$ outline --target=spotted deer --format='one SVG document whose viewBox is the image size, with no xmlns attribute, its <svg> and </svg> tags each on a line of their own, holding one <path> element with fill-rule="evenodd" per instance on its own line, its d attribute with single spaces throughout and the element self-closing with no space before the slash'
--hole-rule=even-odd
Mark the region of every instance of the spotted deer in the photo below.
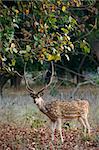
<svg viewBox="0 0 99 150">
<path fill-rule="evenodd" d="M 54 139 L 54 133 L 57 126 L 60 134 L 60 135 L 62 143 L 63 143 L 62 128 L 62 121 L 65 120 L 69 120 L 76 119 L 83 125 L 84 129 L 84 133 L 86 134 L 88 128 L 88 133 L 90 136 L 90 126 L 88 122 L 89 105 L 88 101 L 86 100 L 75 100 L 69 101 L 71 102 L 64 100 L 66 101 L 61 101 L 57 100 L 49 102 L 44 101 L 41 95 L 46 88 L 51 84 L 53 75 L 53 63 L 52 66 L 52 75 L 49 84 L 48 84 L 37 92 L 36 92 L 32 89 L 31 88 L 28 83 L 25 77 L 26 88 L 30 94 L 30 95 L 33 99 L 35 104 L 38 106 L 39 110 L 43 113 L 49 118 L 51 122 L 52 134 L 52 142 Z"/>
</svg>

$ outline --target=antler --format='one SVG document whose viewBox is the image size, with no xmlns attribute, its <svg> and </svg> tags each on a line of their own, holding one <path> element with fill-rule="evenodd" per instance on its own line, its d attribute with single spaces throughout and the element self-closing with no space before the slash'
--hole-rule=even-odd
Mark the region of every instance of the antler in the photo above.
<svg viewBox="0 0 99 150">
<path fill-rule="evenodd" d="M 24 78 L 27 91 L 33 94 L 35 94 L 35 91 L 30 87 L 25 75 L 26 65 L 26 64 L 25 62 L 24 69 Z"/>
<path fill-rule="evenodd" d="M 43 92 L 43 91 L 49 87 L 52 82 L 54 74 L 54 68 L 53 61 L 51 61 L 52 69 L 52 74 L 49 82 L 46 86 L 39 90 L 37 94 L 39 94 Z"/>
<path fill-rule="evenodd" d="M 51 62 L 52 68 L 52 73 L 49 83 L 44 87 L 37 92 L 37 95 L 41 93 L 46 89 L 49 87 L 52 82 L 54 74 L 54 69 L 53 62 Z M 24 78 L 27 91 L 33 94 L 36 94 L 36 92 L 30 87 L 25 75 L 26 65 L 26 64 L 25 62 L 24 69 Z M 35 78 L 34 77 L 34 79 L 35 79 Z"/>
</svg>

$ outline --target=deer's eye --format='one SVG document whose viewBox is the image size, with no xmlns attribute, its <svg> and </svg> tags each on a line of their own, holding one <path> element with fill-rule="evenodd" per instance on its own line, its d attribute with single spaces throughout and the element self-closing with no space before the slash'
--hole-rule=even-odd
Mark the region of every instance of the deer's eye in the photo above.
<svg viewBox="0 0 99 150">
<path fill-rule="evenodd" d="M 34 94 L 30 93 L 30 95 L 34 100 L 36 97 Z"/>
<path fill-rule="evenodd" d="M 33 95 L 34 94 L 30 93 L 30 96 L 33 97 Z"/>
<path fill-rule="evenodd" d="M 41 96 L 45 95 L 44 94 L 43 91 L 40 95 Z"/>
</svg>

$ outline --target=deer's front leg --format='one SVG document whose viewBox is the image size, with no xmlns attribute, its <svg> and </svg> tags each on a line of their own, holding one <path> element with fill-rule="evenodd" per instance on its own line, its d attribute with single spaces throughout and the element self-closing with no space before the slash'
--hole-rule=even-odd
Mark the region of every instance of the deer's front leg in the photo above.
<svg viewBox="0 0 99 150">
<path fill-rule="evenodd" d="M 62 122 L 61 118 L 58 118 L 57 122 L 58 124 L 58 129 L 60 133 L 61 140 L 62 144 L 64 142 L 62 134 Z"/>
<path fill-rule="evenodd" d="M 52 122 L 54 121 L 51 121 L 51 125 L 52 133 L 52 141 L 54 141 L 54 133 L 56 128 L 57 122 L 58 121 Z"/>
</svg>

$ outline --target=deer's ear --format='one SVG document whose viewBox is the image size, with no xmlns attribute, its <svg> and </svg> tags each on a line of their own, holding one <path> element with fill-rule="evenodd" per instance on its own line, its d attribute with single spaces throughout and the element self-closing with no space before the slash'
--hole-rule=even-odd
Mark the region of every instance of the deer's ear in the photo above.
<svg viewBox="0 0 99 150">
<path fill-rule="evenodd" d="M 42 92 L 38 95 L 43 96 L 44 94 L 44 92 Z"/>
<path fill-rule="evenodd" d="M 33 99 L 34 98 L 34 94 L 32 93 L 30 93 L 30 95 Z"/>
</svg>

